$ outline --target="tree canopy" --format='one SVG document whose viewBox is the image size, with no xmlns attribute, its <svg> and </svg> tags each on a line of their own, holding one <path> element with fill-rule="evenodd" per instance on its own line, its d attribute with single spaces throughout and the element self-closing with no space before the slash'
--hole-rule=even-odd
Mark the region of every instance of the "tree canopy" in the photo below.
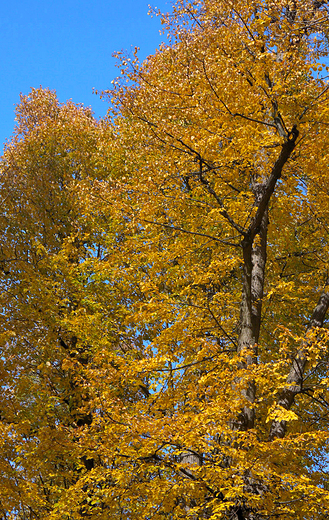
<svg viewBox="0 0 329 520">
<path fill-rule="evenodd" d="M 117 53 L 122 74 L 103 95 L 111 105 L 106 119 L 97 121 L 90 110 L 70 102 L 61 105 L 53 92 L 40 88 L 23 97 L 17 109 L 17 129 L 1 160 L 0 211 L 1 357 L 2 396 L 0 400 L 1 456 L 0 510 L 2 519 L 93 519 L 158 520 L 162 519 L 259 520 L 268 519 L 324 520 L 329 515 L 328 274 L 329 179 L 328 44 L 329 14 L 326 0 L 194 0 L 177 0 L 169 14 L 160 14 L 169 41 L 141 64 L 136 51 L 132 56 Z"/>
</svg>

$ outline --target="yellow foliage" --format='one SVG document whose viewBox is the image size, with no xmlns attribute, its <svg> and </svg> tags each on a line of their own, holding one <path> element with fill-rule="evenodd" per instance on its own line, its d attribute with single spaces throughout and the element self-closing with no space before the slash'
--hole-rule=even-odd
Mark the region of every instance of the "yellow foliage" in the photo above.
<svg viewBox="0 0 329 520">
<path fill-rule="evenodd" d="M 177 1 L 169 15 L 161 15 L 170 40 L 143 63 L 120 54 L 122 75 L 104 95 L 112 103 L 107 119 L 97 122 L 89 109 L 69 103 L 59 105 L 54 91 L 35 89 L 17 106 L 17 129 L 1 160 L 1 245 L 0 249 L 1 325 L 0 517 L 11 518 L 164 520 L 192 519 L 251 520 L 272 516 L 287 520 L 324 520 L 329 512 L 328 451 L 328 267 L 328 90 L 326 65 L 329 23 L 326 2 L 275 0 Z"/>
</svg>

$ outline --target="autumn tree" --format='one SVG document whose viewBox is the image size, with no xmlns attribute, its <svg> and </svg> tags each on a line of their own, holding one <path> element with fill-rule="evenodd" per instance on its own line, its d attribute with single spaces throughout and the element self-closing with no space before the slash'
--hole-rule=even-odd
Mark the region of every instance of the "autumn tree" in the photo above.
<svg viewBox="0 0 329 520">
<path fill-rule="evenodd" d="M 327 441 L 327 79 L 328 15 L 326 1 L 176 2 L 172 13 L 162 18 L 171 42 L 140 65 L 136 57 L 121 57 L 122 69 L 128 85 L 118 80 L 115 90 L 106 94 L 115 106 L 118 146 L 124 150 L 121 178 L 110 195 L 136 234 L 125 242 L 125 275 L 142 293 L 131 308 L 130 324 L 144 336 L 144 354 L 140 361 L 125 359 L 125 377 L 148 387 L 144 398 L 129 405 L 121 400 L 119 422 L 109 427 L 108 460 L 113 462 L 108 504 L 120 504 L 122 518 L 325 518 L 328 513 Z M 117 397 L 112 397 L 113 415 L 118 420 Z"/>
<path fill-rule="evenodd" d="M 123 75 L 106 95 L 112 104 L 108 118 L 99 125 L 82 109 L 71 104 L 60 107 L 48 92 L 23 100 L 24 118 L 4 157 L 3 208 L 3 362 L 3 479 L 1 501 L 4 518 L 180 519 L 263 520 L 267 518 L 322 520 L 328 516 L 328 305 L 328 92 L 326 59 L 328 51 L 328 10 L 326 1 L 303 0 L 178 1 L 162 20 L 170 41 L 140 65 L 136 56 L 120 56 Z M 48 222 L 50 186 L 57 186 L 58 194 Z M 23 204 L 18 212 L 14 193 L 19 193 Z M 56 116 L 49 117 L 49 102 L 54 103 Z M 39 194 L 41 171 L 45 189 Z M 56 172 L 67 175 L 61 184 Z M 62 116 L 70 108 L 72 117 Z"/>
<path fill-rule="evenodd" d="M 0 265 L 1 303 L 1 373 L 2 393 L 0 403 L 1 425 L 1 461 L 0 518 L 47 518 L 70 485 L 76 485 L 83 471 L 92 467 L 94 463 L 79 445 L 80 429 L 92 422 L 87 384 L 80 369 L 91 360 L 91 345 L 85 341 L 84 328 L 88 326 L 88 335 L 90 339 L 98 311 L 95 302 L 102 280 L 90 282 L 93 261 L 102 259 L 106 214 L 98 203 L 97 229 L 94 221 L 97 213 L 88 196 L 92 185 L 94 194 L 107 176 L 105 126 L 95 120 L 90 109 L 69 102 L 60 105 L 54 92 L 39 88 L 22 97 L 16 111 L 17 124 L 12 140 L 7 144 L 1 163 Z M 103 343 L 111 332 L 105 324 L 102 329 Z M 109 320 L 113 308 L 111 304 L 101 318 Z M 110 225 L 106 224 L 107 236 L 110 232 Z"/>
</svg>

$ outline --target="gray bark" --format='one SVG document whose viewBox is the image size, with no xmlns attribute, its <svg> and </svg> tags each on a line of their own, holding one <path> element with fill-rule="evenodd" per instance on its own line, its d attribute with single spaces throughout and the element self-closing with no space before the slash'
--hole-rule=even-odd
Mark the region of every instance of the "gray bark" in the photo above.
<svg viewBox="0 0 329 520">
<path fill-rule="evenodd" d="M 294 149 L 299 133 L 295 125 L 282 146 L 280 155 L 273 166 L 270 176 L 266 182 L 255 182 L 253 188 L 257 210 L 255 216 L 252 220 L 242 242 L 243 256 L 243 274 L 242 295 L 240 311 L 240 332 L 238 342 L 238 354 L 246 350 L 252 351 L 246 356 L 246 360 L 240 363 L 239 368 L 245 368 L 257 363 L 257 345 L 259 337 L 261 322 L 261 314 L 265 272 L 268 217 L 268 206 L 277 182 L 281 176 L 282 170 Z M 244 430 L 253 428 L 254 424 L 255 414 L 253 406 L 244 406 L 237 423 L 234 427 Z M 255 384 L 251 380 L 241 394 L 252 404 L 255 400 L 256 391 Z M 259 234 L 259 242 L 254 240 Z"/>
</svg>

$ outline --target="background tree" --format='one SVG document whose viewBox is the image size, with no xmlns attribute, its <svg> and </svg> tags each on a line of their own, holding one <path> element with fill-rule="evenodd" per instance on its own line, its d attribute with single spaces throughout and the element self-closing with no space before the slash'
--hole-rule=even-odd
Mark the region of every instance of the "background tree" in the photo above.
<svg viewBox="0 0 329 520">
<path fill-rule="evenodd" d="M 79 443 L 80 431 L 91 423 L 92 417 L 89 408 L 89 393 L 81 368 L 92 359 L 91 345 L 85 342 L 84 328 L 88 325 L 88 339 L 92 336 L 98 311 L 95 302 L 101 282 L 89 282 L 93 272 L 93 262 L 100 261 L 103 255 L 104 230 L 100 227 L 104 214 L 100 215 L 96 229 L 92 203 L 89 199 L 90 186 L 101 186 L 107 175 L 104 158 L 107 153 L 104 147 L 106 128 L 95 120 L 90 109 L 71 103 L 59 104 L 55 92 L 35 88 L 28 96 L 22 96 L 16 111 L 17 124 L 13 138 L 7 145 L 1 163 L 1 209 L 0 224 L 1 242 L 0 255 L 1 277 L 1 358 L 2 394 L 0 407 L 2 444 L 1 457 L 0 509 L 2 518 L 46 518 L 71 485 L 78 483 L 82 470 L 90 470 L 94 463 L 87 455 Z M 102 320 L 109 319 L 113 308 L 109 304 L 107 310 L 102 312 Z M 103 326 L 103 342 L 112 333 Z"/>
</svg>

